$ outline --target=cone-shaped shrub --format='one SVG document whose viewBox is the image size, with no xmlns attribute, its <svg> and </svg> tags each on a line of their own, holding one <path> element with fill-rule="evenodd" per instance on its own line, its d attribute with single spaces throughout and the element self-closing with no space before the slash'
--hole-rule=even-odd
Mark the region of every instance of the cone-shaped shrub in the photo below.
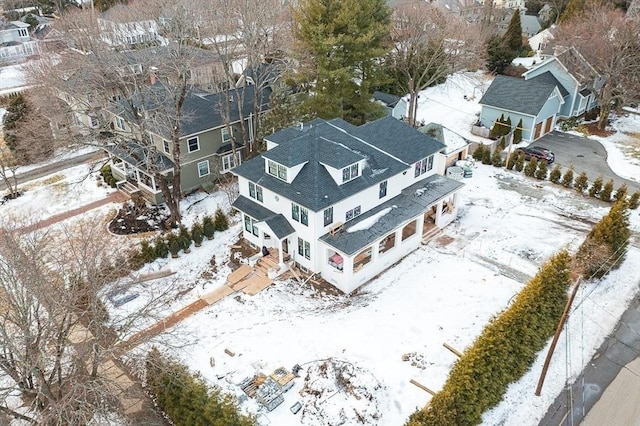
<svg viewBox="0 0 640 426">
<path fill-rule="evenodd" d="M 628 190 L 627 185 L 623 183 L 616 191 L 615 193 L 614 200 L 615 201 L 625 200 L 627 198 Z"/>
<path fill-rule="evenodd" d="M 513 170 L 517 160 L 517 156 L 513 153 L 511 153 L 507 158 L 505 163 L 505 167 L 509 170 Z"/>
<path fill-rule="evenodd" d="M 578 193 L 583 194 L 587 191 L 588 187 L 588 178 L 586 172 L 582 171 L 580 174 L 576 179 L 575 182 L 575 189 Z"/>
<path fill-rule="evenodd" d="M 157 258 L 157 254 L 155 248 L 151 245 L 149 241 L 143 240 L 140 244 L 140 252 L 142 259 L 145 263 L 151 263 Z"/>
<path fill-rule="evenodd" d="M 600 199 L 603 201 L 610 202 L 611 200 L 611 195 L 613 191 L 614 187 L 614 183 L 612 179 L 610 179 L 603 187 L 600 193 Z"/>
<path fill-rule="evenodd" d="M 203 241 L 204 237 L 204 235 L 201 223 L 197 222 L 195 223 L 194 223 L 192 227 L 191 234 L 193 240 L 196 247 L 200 247 Z"/>
<path fill-rule="evenodd" d="M 480 143 L 474 152 L 473 151 L 472 157 L 477 161 L 481 161 L 485 148 L 485 146 L 481 144 Z"/>
<path fill-rule="evenodd" d="M 533 177 L 536 171 L 538 166 L 538 162 L 536 158 L 531 158 L 531 159 L 526 165 L 524 169 L 524 174 L 529 177 Z"/>
<path fill-rule="evenodd" d="M 495 149 L 491 156 L 491 164 L 495 167 L 502 167 L 501 151 L 499 149 Z"/>
<path fill-rule="evenodd" d="M 542 161 L 540 161 L 538 165 L 538 167 L 535 173 L 535 177 L 540 180 L 542 180 L 546 179 L 548 171 L 548 167 L 546 162 Z"/>
<path fill-rule="evenodd" d="M 180 250 L 181 248 L 179 239 L 177 235 L 173 233 L 169 233 L 167 236 L 167 242 L 168 248 L 170 253 L 173 258 L 177 258 Z"/>
<path fill-rule="evenodd" d="M 603 181 L 603 177 L 599 176 L 592 184 L 590 188 L 589 189 L 589 195 L 592 197 L 599 197 L 600 193 L 602 189 Z"/>
<path fill-rule="evenodd" d="M 226 215 L 222 209 L 218 208 L 215 213 L 214 221 L 214 225 L 215 231 L 221 232 L 227 230 L 229 227 L 228 219 Z"/>
<path fill-rule="evenodd" d="M 179 232 L 178 237 L 179 237 L 180 247 L 184 252 L 185 253 L 189 253 L 192 240 L 191 237 L 190 233 L 188 229 L 185 225 L 181 224 L 179 228 Z"/>
<path fill-rule="evenodd" d="M 498 150 L 504 150 L 506 146 L 506 141 L 504 136 L 502 136 L 499 141 L 499 142 L 497 146 Z"/>
<path fill-rule="evenodd" d="M 515 144 L 519 144 L 522 140 L 522 128 L 523 124 L 522 119 L 520 119 L 515 129 L 514 128 L 513 143 Z"/>
<path fill-rule="evenodd" d="M 516 159 L 515 168 L 516 171 L 521 172 L 523 171 L 525 163 L 524 156 L 522 155 L 518 155 Z"/>
<path fill-rule="evenodd" d="M 487 325 L 479 337 L 455 364 L 442 390 L 432 398 L 429 409 L 412 414 L 406 425 L 411 426 L 436 425 L 440 426 L 475 425 L 481 423 L 483 413 L 500 402 L 509 384 L 521 378 L 527 371 L 554 332 L 567 300 L 567 293 L 570 283 L 570 262 L 571 258 L 567 252 L 563 251 L 552 258 L 540 268 L 538 272 L 518 295 L 510 307 Z"/>
<path fill-rule="evenodd" d="M 215 229 L 213 219 L 209 216 L 207 215 L 203 217 L 202 223 L 203 229 L 203 233 L 209 240 L 213 239 L 215 231 Z"/>
<path fill-rule="evenodd" d="M 154 240 L 155 251 L 157 259 L 158 258 L 165 258 L 168 256 L 169 252 L 169 248 L 166 241 L 165 240 L 162 236 L 157 236 Z"/>
<path fill-rule="evenodd" d="M 640 204 L 640 193 L 639 191 L 635 191 L 629 198 L 628 204 L 630 209 L 634 210 L 637 209 Z"/>
<path fill-rule="evenodd" d="M 491 158 L 492 156 L 491 149 L 488 147 L 487 147 L 483 150 L 483 154 L 481 160 L 482 164 L 483 164 L 487 165 L 492 164 Z"/>
<path fill-rule="evenodd" d="M 560 165 L 557 164 L 552 170 L 550 173 L 549 178 L 550 181 L 555 184 L 559 184 L 562 176 L 561 169 Z"/>
<path fill-rule="evenodd" d="M 573 166 L 571 166 L 565 173 L 562 178 L 561 182 L 563 186 L 567 188 L 571 188 L 573 185 L 574 177 Z"/>
</svg>

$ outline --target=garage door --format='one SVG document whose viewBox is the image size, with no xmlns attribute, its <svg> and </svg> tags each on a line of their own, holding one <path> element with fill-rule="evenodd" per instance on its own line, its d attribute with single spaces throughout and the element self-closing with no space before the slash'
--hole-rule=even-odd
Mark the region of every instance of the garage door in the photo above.
<svg viewBox="0 0 640 426">
<path fill-rule="evenodd" d="M 544 133 L 545 134 L 549 133 L 551 130 L 552 125 L 553 121 L 553 117 L 548 117 L 546 121 Z"/>
<path fill-rule="evenodd" d="M 541 122 L 540 122 L 536 124 L 535 131 L 534 140 L 535 140 L 541 137 L 543 123 Z"/>
</svg>

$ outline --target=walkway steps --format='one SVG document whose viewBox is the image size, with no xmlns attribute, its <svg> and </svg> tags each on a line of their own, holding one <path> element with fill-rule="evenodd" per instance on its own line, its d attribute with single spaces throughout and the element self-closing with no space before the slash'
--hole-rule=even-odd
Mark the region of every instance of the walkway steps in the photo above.
<svg viewBox="0 0 640 426">
<path fill-rule="evenodd" d="M 266 276 L 260 274 L 256 274 L 248 279 L 248 283 L 246 287 L 243 288 L 243 292 L 251 296 L 256 294 L 267 287 L 272 284 L 272 280 Z"/>
<path fill-rule="evenodd" d="M 235 292 L 236 290 L 226 285 L 221 287 L 203 296 L 202 296 L 201 300 L 203 300 L 209 305 L 217 302 L 223 298 Z"/>
<path fill-rule="evenodd" d="M 252 268 L 246 264 L 244 264 L 230 274 L 227 279 L 227 284 L 231 286 L 243 280 L 252 272 Z"/>
</svg>

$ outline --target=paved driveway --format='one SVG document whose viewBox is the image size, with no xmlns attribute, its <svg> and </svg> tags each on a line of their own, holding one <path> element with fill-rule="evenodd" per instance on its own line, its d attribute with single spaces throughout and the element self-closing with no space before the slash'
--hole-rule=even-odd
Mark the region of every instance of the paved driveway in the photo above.
<svg viewBox="0 0 640 426">
<path fill-rule="evenodd" d="M 599 176 L 603 176 L 603 183 L 605 183 L 610 179 L 614 179 L 614 189 L 617 189 L 622 183 L 626 183 L 630 193 L 640 189 L 640 184 L 617 176 L 610 168 L 607 163 L 607 153 L 604 147 L 596 140 L 557 131 L 553 131 L 534 142 L 530 146 L 540 146 L 551 150 L 555 155 L 556 163 L 561 165 L 564 169 L 573 165 L 575 176 L 579 175 L 582 171 L 586 172 L 590 182 L 594 180 Z"/>
</svg>

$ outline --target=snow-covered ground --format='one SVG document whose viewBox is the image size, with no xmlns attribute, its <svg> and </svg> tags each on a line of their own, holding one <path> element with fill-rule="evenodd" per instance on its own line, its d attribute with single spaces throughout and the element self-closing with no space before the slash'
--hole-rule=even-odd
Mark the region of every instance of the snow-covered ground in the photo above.
<svg viewBox="0 0 640 426">
<path fill-rule="evenodd" d="M 302 368 L 293 388 L 286 393 L 284 403 L 270 413 L 260 412 L 256 400 L 243 398 L 242 408 L 258 414 L 262 425 L 334 425 L 339 424 L 398 425 L 431 398 L 429 394 L 410 383 L 411 378 L 437 392 L 444 383 L 456 357 L 441 345 L 445 342 L 462 351 L 474 341 L 490 318 L 504 309 L 543 262 L 563 248 L 575 249 L 595 222 L 608 211 L 608 205 L 581 196 L 549 183 L 531 180 L 518 173 L 479 164 L 470 179 L 465 179 L 459 217 L 438 240 L 418 249 L 350 297 L 325 295 L 307 284 L 281 280 L 253 297 L 237 293 L 181 322 L 169 335 L 160 336 L 152 342 L 179 358 L 213 384 L 242 397 L 238 382 L 258 372 L 269 374 L 282 365 L 290 370 L 297 363 Z M 623 266 L 598 285 L 587 284 L 578 296 L 580 305 L 569 322 L 569 338 L 560 340 L 541 398 L 532 394 L 542 362 L 538 360 L 529 374 L 510 388 L 503 402 L 485 416 L 485 424 L 534 425 L 567 381 L 576 376 L 611 329 L 632 295 L 637 292 L 640 278 L 640 251 L 632 247 Z M 229 246 L 235 242 L 242 228 L 235 215 L 230 229 L 178 259 L 162 259 L 144 267 L 142 273 L 170 268 L 177 273 L 169 278 L 150 281 L 128 290 L 141 296 L 119 308 L 111 307 L 112 318 L 135 311 L 149 295 L 170 288 L 175 294 L 174 302 L 161 313 L 167 315 L 223 285 L 228 274 Z M 417 119 L 440 123 L 464 136 L 478 140 L 468 132 L 479 111 L 478 100 L 490 81 L 477 74 L 454 77 L 442 85 L 423 91 Z M 67 184 L 58 187 L 45 179 L 31 188 L 25 195 L 0 207 L 0 214 L 31 215 L 41 205 L 47 214 L 87 203 L 108 194 L 109 189 L 97 186 L 93 178 L 71 185 L 86 169 L 66 172 Z M 197 194 L 181 203 L 187 224 L 220 206 L 227 210 L 230 204 L 223 193 Z M 612 170 L 640 171 L 640 166 L 611 138 L 606 143 Z M 640 232 L 640 213 L 633 210 L 631 220 L 634 233 Z M 295 416 L 289 408 L 299 400 L 303 409 Z M 76 191 L 66 199 L 56 193 L 64 189 Z M 631 118 L 622 116 L 615 125 L 626 126 Z"/>
</svg>

